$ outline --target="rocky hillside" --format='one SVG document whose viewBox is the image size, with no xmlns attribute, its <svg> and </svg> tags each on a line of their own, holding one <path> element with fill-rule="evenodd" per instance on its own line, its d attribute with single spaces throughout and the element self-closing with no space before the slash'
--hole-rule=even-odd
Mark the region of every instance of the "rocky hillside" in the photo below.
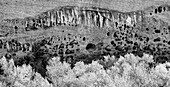
<svg viewBox="0 0 170 87">
<path fill-rule="evenodd" d="M 143 56 L 143 52 L 154 56 L 154 61 L 160 63 L 164 63 L 169 60 L 170 52 L 170 42 L 169 38 L 170 28 L 169 21 L 170 5 L 162 5 L 152 6 L 139 10 L 131 11 L 127 12 L 96 6 L 71 6 L 73 5 L 59 6 L 42 12 L 38 14 L 33 16 L 29 16 L 22 18 L 9 18 L 3 19 L 0 25 L 0 50 L 1 56 L 6 55 L 4 56 L 8 59 L 14 58 L 15 65 L 31 64 L 30 65 L 43 75 L 45 75 L 46 71 L 47 61 L 52 57 L 56 56 L 60 56 L 62 62 L 65 61 L 71 64 L 72 69 L 77 61 L 82 61 L 87 64 L 92 62 L 94 60 L 103 60 L 103 56 L 108 55 L 115 55 L 116 59 L 128 53 L 132 53 L 139 57 Z"/>
</svg>

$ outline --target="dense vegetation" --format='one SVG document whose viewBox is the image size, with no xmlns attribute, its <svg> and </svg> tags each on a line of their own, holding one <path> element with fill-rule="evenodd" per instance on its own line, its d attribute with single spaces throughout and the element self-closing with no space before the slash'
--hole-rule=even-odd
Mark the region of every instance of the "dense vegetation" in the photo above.
<svg viewBox="0 0 170 87">
<path fill-rule="evenodd" d="M 145 54 L 144 53 L 142 57 L 135 56 L 132 54 L 127 54 L 124 56 L 120 56 L 120 58 L 116 60 L 115 56 L 104 56 L 104 60 L 98 60 L 94 61 L 93 60 L 91 64 L 85 64 L 82 62 L 78 62 L 76 63 L 74 68 L 72 70 L 69 63 L 64 62 L 60 62 L 60 57 L 55 57 L 51 58 L 48 62 L 48 66 L 46 67 L 47 71 L 47 76 L 43 77 L 37 72 L 28 64 L 28 65 L 24 64 L 21 66 L 15 66 L 13 59 L 9 59 L 9 60 L 4 57 L 3 56 L 0 60 L 1 69 L 0 82 L 0 87 L 169 87 L 170 85 L 170 73 L 169 69 L 170 67 L 170 63 L 168 62 L 161 64 L 156 64 L 153 60 L 153 56 L 151 55 Z M 108 67 L 106 68 L 104 70 L 104 67 Z"/>
</svg>

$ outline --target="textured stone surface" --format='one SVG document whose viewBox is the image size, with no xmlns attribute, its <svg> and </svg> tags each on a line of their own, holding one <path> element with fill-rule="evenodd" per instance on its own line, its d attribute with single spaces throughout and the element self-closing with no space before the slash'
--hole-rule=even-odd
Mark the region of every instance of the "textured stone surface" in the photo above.
<svg viewBox="0 0 170 87">
<path fill-rule="evenodd" d="M 96 7 L 98 7 L 112 9 L 121 11 L 126 12 L 134 11 L 137 10 L 141 10 L 149 6 L 156 5 L 164 4 L 168 4 L 170 2 L 163 0 L 1 0 L 0 3 L 0 16 L 2 19 L 9 18 L 16 18 L 14 17 L 23 18 L 29 16 L 31 16 L 39 14 L 44 11 L 55 8 L 55 7 L 62 6 L 70 5 L 71 6 L 89 7 L 93 6 Z"/>
<path fill-rule="evenodd" d="M 163 17 L 167 20 L 170 9 L 170 5 L 161 5 L 159 6 L 154 6 L 147 8 L 144 10 L 139 10 L 128 12 L 121 12 L 121 11 L 102 8 L 96 7 L 87 7 L 67 6 L 63 6 L 53 9 L 48 10 L 39 14 L 35 16 L 28 17 L 22 18 L 6 19 L 5 18 L 1 24 L 0 37 L 0 45 L 1 55 L 4 55 L 8 58 L 15 58 L 15 65 L 22 65 L 23 63 L 30 64 L 39 71 L 46 71 L 45 66 L 46 68 L 47 60 L 53 56 L 60 56 L 62 61 L 66 61 L 72 64 L 72 68 L 75 62 L 80 61 L 84 61 L 85 63 L 89 63 L 93 60 L 103 59 L 103 55 L 115 55 L 116 57 L 130 53 L 134 53 L 135 55 L 142 56 L 145 52 L 153 55 L 156 62 L 162 62 L 169 61 L 170 50 L 169 49 L 170 44 L 169 35 L 170 31 L 170 27 L 169 23 L 161 18 Z"/>
</svg>

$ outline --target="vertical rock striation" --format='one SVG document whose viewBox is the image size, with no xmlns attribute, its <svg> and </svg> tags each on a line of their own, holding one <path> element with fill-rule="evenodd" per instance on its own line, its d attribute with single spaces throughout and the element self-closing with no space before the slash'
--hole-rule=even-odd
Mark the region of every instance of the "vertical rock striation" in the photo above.
<svg viewBox="0 0 170 87">
<path fill-rule="evenodd" d="M 154 55 L 156 62 L 162 62 L 169 61 L 170 49 L 169 51 L 170 43 L 169 37 L 170 29 L 170 25 L 159 17 L 166 14 L 170 12 L 170 6 L 166 5 L 161 5 L 161 6 L 146 8 L 145 10 L 141 10 L 130 12 L 122 12 L 114 10 L 95 7 L 88 7 L 66 6 L 60 7 L 53 9 L 47 11 L 33 17 L 27 17 L 23 19 L 16 18 L 16 19 L 5 19 L 1 25 L 1 36 L 0 47 L 4 52 L 8 53 L 14 57 L 21 57 L 20 52 L 27 56 L 29 55 L 36 57 L 28 63 L 31 63 L 38 60 L 45 61 L 41 64 L 46 64 L 46 60 L 53 56 L 60 56 L 62 61 L 66 61 L 70 63 L 74 66 L 74 63 L 78 61 L 84 61 L 85 63 L 89 63 L 93 60 L 102 59 L 104 55 L 113 55 L 117 56 L 124 55 L 128 53 L 134 53 L 135 55 L 142 56 L 144 52 L 149 54 Z M 36 63 L 31 65 L 36 66 Z"/>
</svg>

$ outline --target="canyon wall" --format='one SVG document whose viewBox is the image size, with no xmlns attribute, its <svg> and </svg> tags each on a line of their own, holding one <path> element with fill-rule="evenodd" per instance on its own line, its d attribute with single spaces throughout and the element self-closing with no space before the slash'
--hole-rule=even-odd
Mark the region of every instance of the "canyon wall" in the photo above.
<svg viewBox="0 0 170 87">
<path fill-rule="evenodd" d="M 62 61 L 66 61 L 74 66 L 77 61 L 82 61 L 86 63 L 90 63 L 94 60 L 98 60 L 103 59 L 103 56 L 108 55 L 114 55 L 118 58 L 128 53 L 132 53 L 138 56 L 143 56 L 143 53 L 147 53 L 153 55 L 155 59 L 155 62 L 163 63 L 164 62 L 169 61 L 170 51 L 170 42 L 169 38 L 170 28 L 169 22 L 170 16 L 169 17 L 170 9 L 170 5 L 166 4 L 161 5 L 152 6 L 141 9 L 136 10 L 128 11 L 127 12 L 98 6 L 73 6 L 69 5 L 63 6 L 59 6 L 39 13 L 39 14 L 31 16 L 27 16 L 23 18 L 6 18 L 1 21 L 0 28 L 0 50 L 1 56 L 5 55 L 7 59 L 14 58 L 16 65 L 21 65 L 25 63 L 30 64 L 34 67 L 42 66 L 40 68 L 45 68 L 48 59 L 54 56 L 60 56 Z"/>
</svg>

